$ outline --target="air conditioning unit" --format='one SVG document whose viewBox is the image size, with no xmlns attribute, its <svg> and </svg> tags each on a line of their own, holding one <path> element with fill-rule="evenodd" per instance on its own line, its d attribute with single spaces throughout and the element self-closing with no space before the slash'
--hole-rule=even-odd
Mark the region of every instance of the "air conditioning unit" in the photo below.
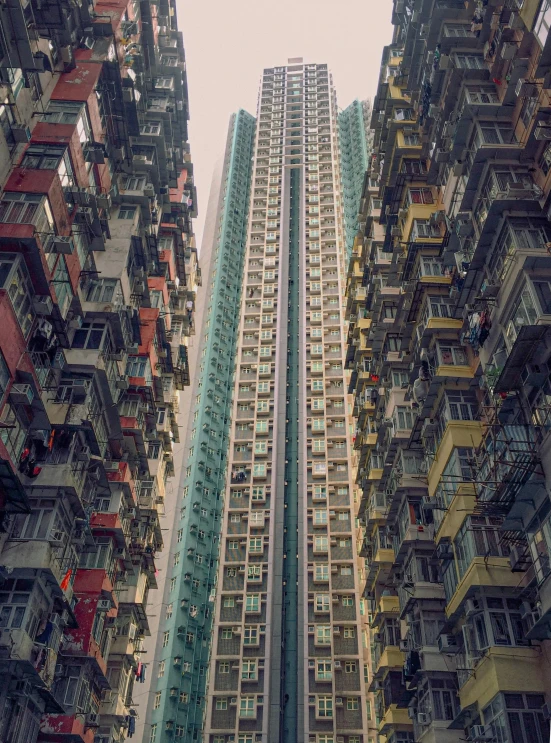
<svg viewBox="0 0 551 743">
<path fill-rule="evenodd" d="M 430 715 L 429 713 L 418 713 L 416 719 L 417 719 L 417 723 L 421 725 L 426 725 L 430 724 L 431 720 Z"/>
<path fill-rule="evenodd" d="M 465 600 L 464 609 L 465 607 L 465 613 L 467 617 L 471 616 L 478 611 L 478 603 L 475 599 L 469 598 Z"/>
<path fill-rule="evenodd" d="M 63 531 L 59 530 L 53 530 L 50 534 L 50 536 L 49 541 L 59 543 L 63 543 L 64 541 L 65 534 Z"/>
<path fill-rule="evenodd" d="M 112 199 L 110 194 L 99 194 L 96 198 L 97 207 L 108 210 L 112 207 Z"/>
<path fill-rule="evenodd" d="M 151 183 L 146 183 L 145 187 L 144 188 L 144 194 L 149 197 L 154 197 L 155 195 L 155 188 L 153 184 Z"/>
<path fill-rule="evenodd" d="M 31 138 L 31 132 L 29 127 L 23 124 L 12 124 L 11 129 L 13 137 L 16 143 L 28 143 Z"/>
<path fill-rule="evenodd" d="M 526 364 L 520 376 L 523 385 L 528 385 L 538 387 L 542 386 L 548 378 L 550 371 L 546 364 Z"/>
<path fill-rule="evenodd" d="M 37 295 L 33 297 L 33 308 L 36 314 L 40 316 L 48 316 L 52 314 L 53 308 L 53 304 L 50 296 L 44 295 Z"/>
<path fill-rule="evenodd" d="M 490 728 L 483 725 L 471 725 L 469 732 L 468 740 L 477 743 L 483 741 L 492 741 L 494 737 L 492 733 Z"/>
<path fill-rule="evenodd" d="M 516 56 L 518 49 L 517 43 L 513 41 L 505 42 L 504 43 L 501 50 L 501 57 L 506 60 L 512 60 Z"/>
<path fill-rule="evenodd" d="M 340 670 L 341 668 L 341 661 L 337 660 L 335 660 L 334 663 L 334 669 L 336 670 Z"/>
<path fill-rule="evenodd" d="M 515 93 L 517 97 L 528 98 L 533 98 L 537 97 L 539 93 L 538 86 L 532 83 L 524 78 L 520 78 L 517 82 L 515 89 Z"/>
<path fill-rule="evenodd" d="M 337 697 L 336 696 L 335 701 L 336 706 L 342 706 L 343 704 L 343 698 L 341 697 Z"/>
<path fill-rule="evenodd" d="M 77 212 L 77 216 L 80 223 L 84 223 L 91 227 L 94 218 L 93 209 L 90 207 L 80 206 Z"/>
<path fill-rule="evenodd" d="M 455 654 L 459 652 L 459 646 L 457 642 L 457 638 L 451 634 L 446 634 L 438 637 L 438 641 L 437 641 L 439 652 L 446 654 Z"/>
<path fill-rule="evenodd" d="M 127 345 L 127 350 L 128 354 L 137 354 L 139 349 L 139 348 L 138 344 L 131 344 Z"/>
<path fill-rule="evenodd" d="M 55 236 L 45 244 L 45 252 L 49 253 L 71 255 L 74 251 L 74 245 L 73 238 L 69 236 L 68 237 L 62 236 Z"/>
<path fill-rule="evenodd" d="M 10 390 L 10 399 L 13 404 L 28 405 L 32 403 L 34 398 L 34 392 L 32 386 L 27 384 L 13 384 Z"/>
<path fill-rule="evenodd" d="M 438 149 L 435 154 L 435 159 L 436 163 L 445 163 L 449 161 L 450 157 L 450 153 L 446 150 Z"/>
<path fill-rule="evenodd" d="M 449 560 L 453 559 L 453 550 L 451 542 L 441 542 L 437 545 L 436 552 L 436 558 L 440 560 Z"/>
<path fill-rule="evenodd" d="M 99 612 L 109 612 L 112 606 L 111 601 L 107 599 L 102 599 L 97 602 L 96 610 Z"/>
<path fill-rule="evenodd" d="M 75 456 L 77 461 L 86 462 L 90 460 L 91 455 L 91 451 L 89 446 L 83 444 L 77 451 Z"/>
<path fill-rule="evenodd" d="M 405 652 L 407 652 L 409 648 L 408 645 L 408 640 L 406 639 L 401 639 L 399 645 L 400 651 Z"/>
<path fill-rule="evenodd" d="M 534 138 L 537 140 L 551 140 L 551 125 L 543 122 L 538 122 L 534 130 Z"/>
<path fill-rule="evenodd" d="M 116 380 L 115 384 L 116 388 L 123 391 L 128 389 L 129 388 L 129 384 L 128 379 L 127 377 L 123 375 L 124 376 L 120 376 L 118 380 Z"/>
</svg>

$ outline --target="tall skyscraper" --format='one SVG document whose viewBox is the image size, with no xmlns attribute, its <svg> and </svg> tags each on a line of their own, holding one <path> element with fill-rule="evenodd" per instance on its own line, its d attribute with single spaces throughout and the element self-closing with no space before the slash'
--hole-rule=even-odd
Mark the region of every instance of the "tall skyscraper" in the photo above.
<svg viewBox="0 0 551 743">
<path fill-rule="evenodd" d="M 364 180 L 369 164 L 373 141 L 373 134 L 370 128 L 371 120 L 371 101 L 356 99 L 345 109 L 339 113 L 338 118 L 341 161 L 342 193 L 347 257 L 351 255 L 354 241 L 359 227 L 358 216 Z"/>
<path fill-rule="evenodd" d="M 240 314 L 235 320 L 239 334 L 216 600 L 214 606 L 215 620 L 204 740 L 210 743 L 302 741 L 357 743 L 368 740 L 358 569 L 356 564 L 354 496 L 345 375 L 345 338 L 342 299 L 345 248 L 340 183 L 336 96 L 326 64 L 304 64 L 302 59 L 290 59 L 288 65 L 264 70 L 259 101 L 248 234 Z M 187 504 L 194 509 L 196 486 L 192 482 Z"/>
<path fill-rule="evenodd" d="M 166 740 L 191 741 L 200 739 L 205 707 L 205 696 L 213 616 L 213 593 L 215 589 L 232 403 L 234 367 L 238 340 L 239 301 L 242 288 L 255 119 L 243 110 L 231 117 L 224 159 L 214 176 L 209 200 L 200 260 L 204 289 L 197 308 L 196 346 L 191 350 L 191 365 L 195 373 L 192 386 L 182 399 L 186 428 L 180 491 L 165 525 L 171 532 L 171 543 L 165 566 L 163 598 L 157 612 L 159 616 L 156 644 L 148 648 L 151 674 L 151 690 L 147 706 L 140 715 L 145 723 L 137 728 L 144 742 L 159 743 Z"/>
</svg>

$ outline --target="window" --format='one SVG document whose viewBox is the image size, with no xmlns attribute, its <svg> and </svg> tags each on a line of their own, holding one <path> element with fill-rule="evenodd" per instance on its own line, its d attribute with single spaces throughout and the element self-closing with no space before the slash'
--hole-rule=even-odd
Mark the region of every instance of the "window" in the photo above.
<svg viewBox="0 0 551 743">
<path fill-rule="evenodd" d="M 157 724 L 155 723 L 151 725 L 149 739 L 149 743 L 156 743 Z"/>
<path fill-rule="evenodd" d="M 359 708 L 359 701 L 357 697 L 348 697 L 346 701 L 347 710 L 358 710 Z"/>
<path fill-rule="evenodd" d="M 331 680 L 332 678 L 332 665 L 330 661 L 321 660 L 323 661 L 316 661 L 316 680 L 322 681 Z"/>
<path fill-rule="evenodd" d="M 163 648 L 168 646 L 170 637 L 170 631 L 165 631 L 163 634 L 162 646 Z"/>
<path fill-rule="evenodd" d="M 165 670 L 165 661 L 163 660 L 158 663 L 158 672 L 157 674 L 158 678 L 162 678 L 164 676 Z"/>
<path fill-rule="evenodd" d="M 351 639 L 355 638 L 356 634 L 355 633 L 355 628 L 351 627 L 345 627 L 343 631 L 343 637 L 346 639 Z"/>
<path fill-rule="evenodd" d="M 240 700 L 239 713 L 240 718 L 252 718 L 256 717 L 255 706 L 255 696 L 242 696 Z"/>
<path fill-rule="evenodd" d="M 231 628 L 223 628 L 221 632 L 221 639 L 224 640 L 231 640 L 233 637 L 233 633 Z"/>
<path fill-rule="evenodd" d="M 163 693 L 159 691 L 154 694 L 154 700 L 153 709 L 155 710 L 159 709 L 161 705 L 162 694 Z"/>
<path fill-rule="evenodd" d="M 13 254 L 3 254 L 0 258 L 0 287 L 6 290 L 10 298 L 12 306 L 22 332 L 25 337 L 29 335 L 34 319 L 34 313 L 32 307 L 32 299 L 34 292 L 25 263 L 21 258 Z M 6 221 L 0 217 L 0 222 Z"/>
<path fill-rule="evenodd" d="M 245 612 L 250 613 L 256 613 L 260 612 L 260 594 L 247 594 L 245 604 Z"/>
<path fill-rule="evenodd" d="M 549 723 L 545 721 L 542 711 L 544 700 L 543 696 L 538 694 L 504 693 L 496 696 L 483 712 L 484 724 L 490 728 L 492 738 L 503 743 L 546 743 L 549 739 Z"/>
<path fill-rule="evenodd" d="M 341 600 L 342 606 L 345 607 L 353 607 L 354 605 L 354 598 L 351 596 L 343 596 Z"/>
<path fill-rule="evenodd" d="M 248 567 L 248 571 L 247 580 L 252 581 L 262 581 L 262 569 L 260 565 L 253 565 Z"/>
<path fill-rule="evenodd" d="M 455 58 L 456 66 L 460 69 L 478 69 L 480 70 L 485 69 L 484 62 L 482 55 L 470 54 L 455 54 Z"/>
<path fill-rule="evenodd" d="M 252 488 L 251 499 L 253 501 L 264 501 L 265 499 L 265 493 L 264 486 L 257 486 Z"/>
<path fill-rule="evenodd" d="M 357 665 L 355 661 L 346 661 L 345 664 L 345 673 L 356 673 L 357 669 Z"/>
<path fill-rule="evenodd" d="M 254 537 L 249 539 L 249 552 L 254 553 L 263 553 L 263 537 Z"/>
<path fill-rule="evenodd" d="M 315 599 L 315 612 L 328 613 L 330 610 L 330 604 L 331 602 L 329 594 L 316 594 Z"/>
<path fill-rule="evenodd" d="M 313 513 L 314 519 L 314 525 L 326 525 L 328 522 L 328 517 L 326 509 L 315 509 Z"/>
<path fill-rule="evenodd" d="M 551 4 L 550 0 L 542 0 L 535 23 L 533 32 L 542 48 L 545 46 L 551 25 Z"/>
<path fill-rule="evenodd" d="M 245 625 L 243 637 L 243 644 L 247 646 L 255 646 L 259 644 L 259 631 L 257 626 Z"/>
<path fill-rule="evenodd" d="M 317 701 L 317 717 L 326 719 L 329 718 L 333 718 L 333 698 L 330 696 L 318 696 Z"/>
<path fill-rule="evenodd" d="M 433 204 L 434 202 L 432 191 L 430 188 L 410 188 L 407 195 L 407 204 Z"/>
<path fill-rule="evenodd" d="M 257 660 L 244 660 L 242 664 L 241 675 L 241 680 L 256 680 L 257 676 Z"/>
<path fill-rule="evenodd" d="M 136 206 L 122 205 L 119 209 L 118 215 L 118 219 L 133 220 L 135 216 L 136 210 Z"/>
<path fill-rule="evenodd" d="M 228 549 L 231 550 L 238 550 L 239 548 L 239 541 L 237 540 L 229 540 L 228 543 Z"/>
<path fill-rule="evenodd" d="M 315 645 L 330 645 L 331 643 L 332 630 L 330 625 L 317 625 L 315 628 Z"/>
<path fill-rule="evenodd" d="M 217 697 L 216 700 L 215 706 L 216 710 L 227 710 L 228 706 L 227 698 L 225 697 Z"/>
<path fill-rule="evenodd" d="M 230 672 L 230 666 L 229 662 L 220 662 L 218 667 L 220 675 L 221 674 L 229 674 Z"/>
<path fill-rule="evenodd" d="M 346 565 L 342 565 L 340 569 L 340 574 L 343 576 L 348 576 L 352 575 L 352 570 L 351 566 Z"/>
<path fill-rule="evenodd" d="M 223 601 L 223 607 L 226 608 L 233 608 L 235 605 L 235 600 L 233 596 L 224 596 Z"/>
</svg>

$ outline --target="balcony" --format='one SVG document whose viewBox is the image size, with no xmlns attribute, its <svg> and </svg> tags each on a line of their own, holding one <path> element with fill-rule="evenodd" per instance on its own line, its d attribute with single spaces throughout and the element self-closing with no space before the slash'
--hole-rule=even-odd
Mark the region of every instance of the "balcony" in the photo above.
<svg viewBox="0 0 551 743">
<path fill-rule="evenodd" d="M 538 648 L 504 647 L 490 647 L 482 659 L 475 663 L 476 671 L 466 672 L 461 675 L 462 684 L 458 693 L 462 710 L 471 705 L 475 705 L 482 710 L 498 693 L 517 692 L 519 688 L 528 693 L 544 694 L 546 685 L 542 667 L 538 660 Z M 458 656 L 458 665 L 469 669 L 469 661 L 463 656 Z"/>
<path fill-rule="evenodd" d="M 442 575 L 447 602 L 446 614 L 450 619 L 460 615 L 462 605 L 466 597 L 476 588 L 499 585 L 503 588 L 517 588 L 519 584 L 518 576 L 512 572 L 509 560 L 509 548 L 501 542 L 498 527 L 488 524 L 488 520 L 483 517 L 467 516 L 445 558 Z"/>
<path fill-rule="evenodd" d="M 61 628 L 58 622 L 54 623 L 50 621 L 52 628 L 48 641 L 41 642 L 41 634 L 34 639 L 23 629 L 17 628 L 4 628 L 0 633 L 0 659 L 17 663 L 19 673 L 33 682 L 44 693 L 40 694 L 46 701 L 46 712 L 64 712 L 63 708 L 59 705 L 51 694 L 44 694 L 45 691 L 50 691 L 54 680 L 55 670 L 61 639 Z M 61 618 L 56 614 L 57 619 Z"/>
</svg>

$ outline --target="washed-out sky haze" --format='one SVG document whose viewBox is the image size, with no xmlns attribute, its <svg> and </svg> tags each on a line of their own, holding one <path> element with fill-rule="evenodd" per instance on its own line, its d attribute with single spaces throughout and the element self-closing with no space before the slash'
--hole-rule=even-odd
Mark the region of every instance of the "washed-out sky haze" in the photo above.
<svg viewBox="0 0 551 743">
<path fill-rule="evenodd" d="M 376 90 L 383 45 L 390 43 L 392 34 L 391 17 L 392 0 L 275 0 L 271 3 L 264 0 L 178 0 L 178 24 L 184 35 L 190 102 L 189 138 L 198 196 L 199 216 L 195 221 L 196 243 L 200 247 L 211 179 L 215 162 L 223 153 L 230 114 L 242 107 L 255 116 L 261 74 L 264 68 L 286 64 L 289 57 L 303 57 L 305 62 L 327 63 L 333 74 L 339 107 L 343 108 L 356 98 L 373 98 Z"/>
</svg>

